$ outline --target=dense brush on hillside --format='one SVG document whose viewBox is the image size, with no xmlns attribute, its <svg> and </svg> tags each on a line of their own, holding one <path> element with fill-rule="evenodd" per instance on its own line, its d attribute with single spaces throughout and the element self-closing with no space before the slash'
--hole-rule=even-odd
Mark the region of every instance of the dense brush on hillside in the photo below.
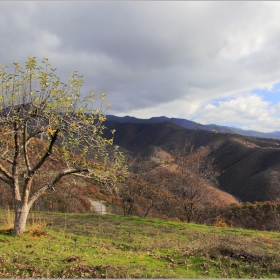
<svg viewBox="0 0 280 280">
<path fill-rule="evenodd" d="M 209 207 L 205 208 L 196 215 L 196 222 L 208 225 L 217 225 L 226 227 L 230 227 L 250 229 L 257 230 L 276 231 L 280 231 L 280 200 L 272 201 L 249 203 L 249 202 L 242 204 L 235 204 L 224 206 L 219 206 Z"/>
<path fill-rule="evenodd" d="M 209 159 L 203 150 L 193 152 L 182 149 L 176 150 L 169 154 L 159 149 L 155 149 L 154 153 L 149 157 L 132 156 L 128 157 L 127 164 L 129 173 L 127 178 L 119 184 L 118 189 L 119 205 L 124 215 L 135 215 L 143 217 L 152 217 L 178 219 L 182 221 L 193 221 L 197 213 L 206 207 L 223 206 L 239 202 L 234 197 L 218 189 L 213 185 L 216 181 L 216 177 L 218 173 L 215 169 L 210 158 Z M 188 145 L 184 148 L 188 149 Z"/>
<path fill-rule="evenodd" d="M 218 178 L 220 189 L 236 197 L 240 201 L 247 202 L 274 200 L 280 197 L 280 140 L 248 137 L 239 135 L 212 132 L 208 131 L 187 129 L 169 122 L 163 122 L 154 124 L 144 123 L 122 123 L 114 121 L 108 121 L 105 123 L 109 130 L 116 127 L 116 130 L 114 142 L 131 153 L 139 153 L 146 156 L 154 152 L 155 147 L 159 147 L 164 151 L 168 152 L 182 146 L 187 141 L 197 149 L 202 147 L 208 150 L 208 155 L 215 159 L 215 163 L 220 171 L 220 175 Z"/>
</svg>

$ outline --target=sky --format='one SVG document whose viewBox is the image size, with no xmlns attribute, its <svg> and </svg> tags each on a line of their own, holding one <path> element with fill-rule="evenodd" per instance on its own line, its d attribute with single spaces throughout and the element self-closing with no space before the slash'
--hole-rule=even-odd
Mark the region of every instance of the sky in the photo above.
<svg viewBox="0 0 280 280">
<path fill-rule="evenodd" d="M 128 115 L 144 119 L 157 116 L 163 116 L 188 119 L 203 124 L 218 124 L 265 132 L 280 131 L 280 2 L 256 1 L 138 1 L 45 1 L 0 1 L 0 64 L 8 65 L 13 72 L 12 62 L 18 62 L 23 65 L 29 56 L 35 56 L 39 62 L 46 56 L 54 68 L 58 68 L 57 73 L 63 80 L 67 80 L 71 72 L 76 71 L 84 76 L 85 81 L 82 90 L 83 95 L 102 92 L 106 93 L 106 100 L 112 104 L 112 108 L 105 113 L 120 116 Z"/>
</svg>

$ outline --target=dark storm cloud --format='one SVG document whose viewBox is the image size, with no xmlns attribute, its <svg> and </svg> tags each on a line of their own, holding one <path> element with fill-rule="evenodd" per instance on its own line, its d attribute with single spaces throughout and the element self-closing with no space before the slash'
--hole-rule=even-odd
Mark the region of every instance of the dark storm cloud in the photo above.
<svg viewBox="0 0 280 280">
<path fill-rule="evenodd" d="M 109 101 L 113 104 L 113 113 L 132 114 L 144 117 L 149 117 L 154 114 L 161 114 L 186 117 L 195 116 L 195 112 L 203 113 L 203 106 L 216 99 L 237 95 L 257 87 L 266 87 L 279 80 L 280 74 L 280 50 L 279 46 L 280 26 L 278 18 L 280 3 L 252 2 L 187 2 L 179 1 L 151 2 L 147 1 L 115 2 L 41 2 L 0 2 L 0 34 L 3 39 L 1 46 L 2 63 L 6 64 L 15 61 L 24 62 L 29 55 L 40 58 L 48 57 L 53 65 L 59 69 L 59 75 L 66 79 L 71 71 L 76 70 L 85 75 L 84 93 L 104 91 Z M 211 106 L 206 109 L 210 113 Z"/>
</svg>

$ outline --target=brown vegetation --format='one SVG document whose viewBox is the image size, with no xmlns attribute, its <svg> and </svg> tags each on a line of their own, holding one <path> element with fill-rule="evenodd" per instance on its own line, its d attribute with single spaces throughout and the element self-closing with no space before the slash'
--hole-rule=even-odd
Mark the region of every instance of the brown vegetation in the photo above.
<svg viewBox="0 0 280 280">
<path fill-rule="evenodd" d="M 213 164 L 213 160 L 208 157 L 204 150 L 194 151 L 191 146 L 186 145 L 183 149 L 177 149 L 171 155 L 157 148 L 150 158 L 133 157 L 129 157 L 127 162 L 129 174 L 127 178 L 118 187 L 119 204 L 124 215 L 136 215 L 144 217 L 154 217 L 178 219 L 190 222 L 206 207 L 218 205 L 227 205 L 231 203 L 238 203 L 236 199 L 214 187 L 217 183 L 216 178 L 218 174 Z"/>
<path fill-rule="evenodd" d="M 145 156 L 152 155 L 156 147 L 168 153 L 172 150 L 183 147 L 186 141 L 193 145 L 195 150 L 201 148 L 206 149 L 208 155 L 216 160 L 214 162 L 220 172 L 220 176 L 217 178 L 219 183 L 219 189 L 231 194 L 239 200 L 246 202 L 273 200 L 280 196 L 280 192 L 278 187 L 280 183 L 280 141 L 273 139 L 255 138 L 238 135 L 197 130 L 186 129 L 171 123 L 165 122 L 153 124 L 133 123 L 121 123 L 114 121 L 104 123 L 108 128 L 115 127 L 116 131 L 114 142 L 131 153 L 139 153 Z"/>
<path fill-rule="evenodd" d="M 280 201 L 278 200 L 272 202 L 269 201 L 265 202 L 237 204 L 222 206 L 209 207 L 200 213 L 201 215 L 197 217 L 196 222 L 205 224 L 210 225 L 218 225 L 223 223 L 223 226 L 230 227 L 250 229 L 257 230 L 276 231 L 280 231 Z"/>
</svg>

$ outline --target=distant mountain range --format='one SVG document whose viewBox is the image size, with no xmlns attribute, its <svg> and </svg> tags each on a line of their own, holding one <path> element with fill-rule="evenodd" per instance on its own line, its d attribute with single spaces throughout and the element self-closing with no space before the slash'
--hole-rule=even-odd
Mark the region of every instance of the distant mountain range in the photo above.
<svg viewBox="0 0 280 280">
<path fill-rule="evenodd" d="M 123 117 L 119 117 L 111 115 L 107 115 L 107 120 L 120 122 L 123 123 L 127 122 L 136 123 L 145 123 L 149 124 L 158 123 L 166 121 L 173 123 L 188 129 L 197 129 L 216 132 L 225 133 L 238 134 L 246 136 L 265 138 L 280 139 L 280 131 L 270 132 L 272 133 L 267 133 L 250 130 L 244 130 L 239 128 L 223 126 L 215 125 L 216 124 L 203 125 L 189 120 L 177 118 L 168 118 L 163 116 L 159 117 L 153 117 L 149 119 L 140 119 L 133 117 L 127 116 Z"/>
<path fill-rule="evenodd" d="M 190 121 L 178 119 L 162 117 L 145 120 L 129 117 L 123 117 L 107 116 L 107 120 L 104 125 L 108 128 L 108 138 L 110 129 L 116 129 L 114 143 L 118 145 L 123 149 L 133 154 L 151 155 L 157 147 L 167 152 L 182 146 L 186 141 L 192 144 L 196 148 L 202 148 L 207 149 L 209 156 L 213 157 L 221 175 L 218 177 L 220 189 L 227 192 L 242 201 L 247 201 L 251 202 L 258 201 L 272 200 L 280 197 L 280 140 L 274 139 L 270 139 L 268 133 L 263 133 L 267 138 L 260 138 L 262 134 L 258 134 L 258 138 L 250 136 L 244 136 L 232 131 L 232 128 L 223 127 L 212 125 L 201 125 Z"/>
</svg>

